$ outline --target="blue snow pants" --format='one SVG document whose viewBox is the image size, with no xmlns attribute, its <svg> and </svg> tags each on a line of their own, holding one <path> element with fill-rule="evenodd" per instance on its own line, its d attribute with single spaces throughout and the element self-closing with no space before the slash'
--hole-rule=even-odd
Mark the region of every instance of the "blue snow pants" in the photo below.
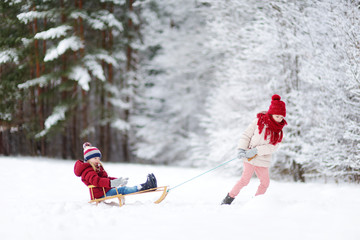
<svg viewBox="0 0 360 240">
<path fill-rule="evenodd" d="M 137 186 L 129 187 L 123 186 L 125 187 L 121 187 L 117 188 L 118 192 L 118 193 L 123 195 L 131 193 L 138 192 L 138 190 Z M 109 190 L 106 194 L 106 196 L 112 196 L 117 195 L 116 188 L 113 188 Z M 104 197 L 103 195 L 102 198 Z"/>
</svg>

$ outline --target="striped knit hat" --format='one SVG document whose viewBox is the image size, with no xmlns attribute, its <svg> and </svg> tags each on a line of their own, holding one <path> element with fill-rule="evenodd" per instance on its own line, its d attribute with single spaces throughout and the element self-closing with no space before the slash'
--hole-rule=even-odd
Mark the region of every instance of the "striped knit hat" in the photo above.
<svg viewBox="0 0 360 240">
<path fill-rule="evenodd" d="M 86 141 L 83 145 L 84 155 L 84 162 L 86 162 L 90 159 L 96 157 L 102 158 L 101 157 L 101 153 L 99 149 L 91 145 L 91 143 L 87 142 Z"/>
</svg>

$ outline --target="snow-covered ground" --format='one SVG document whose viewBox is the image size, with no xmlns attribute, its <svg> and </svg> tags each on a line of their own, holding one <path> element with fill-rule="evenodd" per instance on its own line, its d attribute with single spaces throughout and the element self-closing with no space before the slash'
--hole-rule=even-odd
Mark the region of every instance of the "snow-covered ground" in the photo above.
<svg viewBox="0 0 360 240">
<path fill-rule="evenodd" d="M 126 198 L 126 206 L 120 208 L 114 204 L 101 204 L 97 206 L 88 203 L 89 195 L 87 188 L 73 173 L 74 161 L 67 161 L 21 157 L 0 157 L 1 170 L 0 227 L 1 240 L 26 239 L 43 240 L 118 239 L 178 240 L 191 239 L 262 239 L 273 240 L 289 239 L 293 240 L 324 239 L 360 239 L 359 219 L 360 215 L 360 185 L 340 184 L 302 183 L 288 183 L 272 181 L 266 196 L 252 197 L 256 190 L 258 183 L 256 178 L 243 190 L 231 206 L 221 206 L 219 203 L 238 178 L 228 176 L 220 170 L 214 171 L 170 191 L 166 199 L 158 205 L 152 203 L 158 193 L 145 194 Z M 111 176 L 130 176 L 129 185 L 142 183 L 148 173 L 152 172 L 158 177 L 158 184 L 174 186 L 203 172 L 208 169 L 197 169 L 157 166 L 104 163 L 105 168 Z M 229 164 L 239 164 L 234 161 Z"/>
</svg>

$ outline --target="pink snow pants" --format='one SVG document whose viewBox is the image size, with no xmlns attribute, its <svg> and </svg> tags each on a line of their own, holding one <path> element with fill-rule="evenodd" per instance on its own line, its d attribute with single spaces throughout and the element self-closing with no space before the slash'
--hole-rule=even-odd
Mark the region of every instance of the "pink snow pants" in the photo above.
<svg viewBox="0 0 360 240">
<path fill-rule="evenodd" d="M 231 197 L 235 198 L 239 193 L 242 188 L 248 185 L 253 174 L 255 170 L 255 172 L 260 181 L 260 184 L 255 195 L 255 196 L 260 195 L 265 193 L 270 183 L 269 172 L 269 168 L 267 167 L 263 167 L 255 166 L 246 162 L 244 162 L 243 171 L 242 175 L 240 179 L 235 185 L 229 193 L 230 197 Z"/>
</svg>

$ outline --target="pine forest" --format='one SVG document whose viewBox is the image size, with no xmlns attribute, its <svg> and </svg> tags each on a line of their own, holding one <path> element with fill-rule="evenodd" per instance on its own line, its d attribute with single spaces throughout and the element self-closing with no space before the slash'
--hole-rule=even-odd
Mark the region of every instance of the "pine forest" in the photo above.
<svg viewBox="0 0 360 240">
<path fill-rule="evenodd" d="M 79 159 L 83 157 L 82 144 L 88 141 L 101 149 L 103 161 L 203 167 L 212 167 L 236 156 L 237 143 L 242 132 L 255 119 L 258 112 L 267 111 L 272 94 L 279 94 L 286 104 L 287 112 L 283 143 L 272 159 L 271 178 L 305 182 L 310 180 L 360 182 L 360 2 L 351 0 L 270 0 L 266 1 L 246 0 L 68 0 L 3 0 L 0 4 L 1 17 L 0 58 L 0 155 L 42 156 L 66 159 Z M 240 164 L 238 169 L 226 166 L 231 174 L 241 171 Z"/>
</svg>

